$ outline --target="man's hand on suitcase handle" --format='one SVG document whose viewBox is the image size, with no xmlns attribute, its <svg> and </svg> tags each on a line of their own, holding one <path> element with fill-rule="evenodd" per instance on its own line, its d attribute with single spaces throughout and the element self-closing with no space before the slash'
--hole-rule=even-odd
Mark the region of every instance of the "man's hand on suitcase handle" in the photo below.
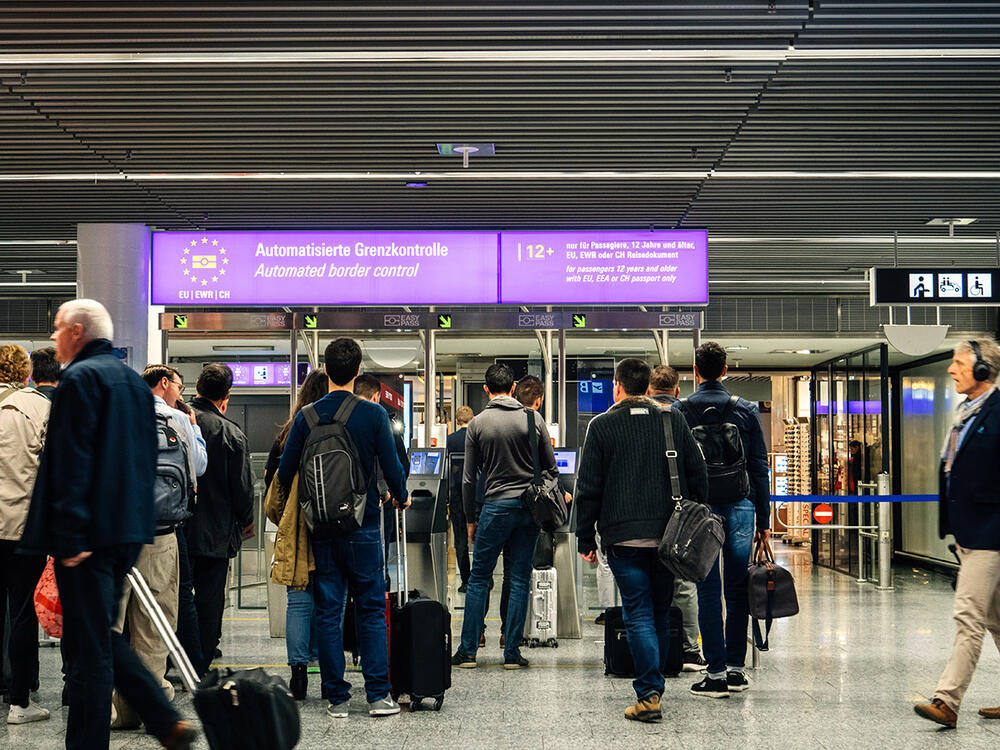
<svg viewBox="0 0 1000 750">
<path fill-rule="evenodd" d="M 92 551 L 83 551 L 72 557 L 60 559 L 61 564 L 66 567 L 75 567 L 86 560 L 92 555 Z"/>
<path fill-rule="evenodd" d="M 411 501 L 408 496 L 404 503 L 401 503 L 394 498 L 391 498 L 393 504 L 397 509 L 402 510 L 406 509 L 411 506 Z"/>
</svg>

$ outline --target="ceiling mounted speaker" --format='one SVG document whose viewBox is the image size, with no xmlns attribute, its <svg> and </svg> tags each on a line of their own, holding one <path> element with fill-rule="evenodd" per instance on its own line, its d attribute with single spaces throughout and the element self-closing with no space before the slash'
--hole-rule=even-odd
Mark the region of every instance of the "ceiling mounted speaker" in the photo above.
<svg viewBox="0 0 1000 750">
<path fill-rule="evenodd" d="M 949 325 L 894 325 L 884 324 L 883 330 L 889 344 L 902 353 L 912 356 L 920 356 L 930 354 L 939 348 L 944 341 L 949 329 Z"/>
<path fill-rule="evenodd" d="M 393 341 L 370 341 L 363 344 L 364 353 L 378 366 L 389 369 L 398 369 L 412 362 L 421 351 L 421 345 L 419 341 L 391 340 Z"/>
</svg>

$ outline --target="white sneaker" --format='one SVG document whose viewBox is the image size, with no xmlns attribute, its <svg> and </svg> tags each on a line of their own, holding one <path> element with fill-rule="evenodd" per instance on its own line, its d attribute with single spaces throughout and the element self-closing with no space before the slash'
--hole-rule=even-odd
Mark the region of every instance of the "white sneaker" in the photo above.
<svg viewBox="0 0 1000 750">
<path fill-rule="evenodd" d="M 12 704 L 9 710 L 7 720 L 7 724 L 22 724 L 50 719 L 50 712 L 43 708 L 33 701 L 29 700 L 28 707 L 23 707 Z"/>
</svg>

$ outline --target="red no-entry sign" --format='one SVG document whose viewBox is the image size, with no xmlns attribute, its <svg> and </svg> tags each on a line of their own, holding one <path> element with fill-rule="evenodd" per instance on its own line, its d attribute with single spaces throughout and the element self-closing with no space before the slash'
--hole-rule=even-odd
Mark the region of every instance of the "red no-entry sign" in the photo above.
<svg viewBox="0 0 1000 750">
<path fill-rule="evenodd" d="M 820 524 L 825 524 L 830 523 L 833 519 L 833 509 L 830 505 L 823 503 L 814 507 L 813 514 L 816 522 Z"/>
</svg>

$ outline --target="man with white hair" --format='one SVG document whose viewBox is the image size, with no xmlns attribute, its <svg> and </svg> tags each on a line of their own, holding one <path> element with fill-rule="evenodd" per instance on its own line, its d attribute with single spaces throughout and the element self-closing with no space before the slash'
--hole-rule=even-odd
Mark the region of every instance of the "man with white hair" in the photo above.
<svg viewBox="0 0 1000 750">
<path fill-rule="evenodd" d="M 63 648 L 67 678 L 69 712 L 66 731 L 66 748 L 96 748 L 109 746 L 112 686 L 118 689 L 164 748 L 190 748 L 196 733 L 167 700 L 162 689 L 122 635 L 111 630 L 126 575 L 144 546 L 155 539 L 154 484 L 157 456 L 156 422 L 151 391 L 137 373 L 122 364 L 112 353 L 113 324 L 106 309 L 95 300 L 79 299 L 62 304 L 57 313 L 53 335 L 57 360 L 64 365 L 57 398 L 51 408 L 49 424 L 20 551 L 53 556 L 63 611 Z"/>
<path fill-rule="evenodd" d="M 995 383 L 1000 367 L 1000 347 L 990 338 L 963 341 L 956 347 L 948 373 L 955 383 L 956 391 L 966 397 L 957 407 L 955 418 L 942 452 L 939 476 L 939 533 L 942 538 L 949 533 L 954 534 L 961 565 L 956 587 L 953 614 L 957 629 L 952 653 L 930 703 L 915 706 L 916 714 L 950 728 L 956 727 L 959 708 L 979 659 L 985 634 L 988 630 L 1000 650 L 1000 460 L 1000 402 Z M 980 709 L 979 714 L 987 719 L 1000 719 L 1000 707 Z"/>
</svg>

